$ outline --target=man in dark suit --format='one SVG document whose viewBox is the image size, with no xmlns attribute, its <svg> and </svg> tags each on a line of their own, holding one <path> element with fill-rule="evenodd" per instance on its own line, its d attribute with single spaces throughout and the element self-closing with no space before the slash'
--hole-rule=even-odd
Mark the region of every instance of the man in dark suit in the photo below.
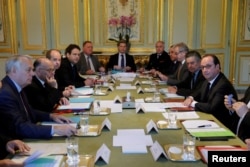
<svg viewBox="0 0 250 167">
<path fill-rule="evenodd" d="M 245 93 L 243 98 L 238 101 L 240 102 L 237 102 L 233 97 L 231 102 L 229 102 L 228 95 L 225 95 L 224 103 L 225 105 L 228 109 L 229 110 L 234 113 L 234 112 L 239 116 L 239 120 L 238 121 L 235 125 L 235 129 L 236 129 L 235 133 L 244 141 L 249 138 L 250 141 L 250 114 L 249 110 L 250 106 L 250 88 L 249 86 Z"/>
<path fill-rule="evenodd" d="M 161 80 L 166 81 L 168 85 L 174 86 L 186 81 L 188 78 L 190 73 L 189 73 L 186 62 L 185 61 L 186 54 L 187 54 L 189 50 L 186 44 L 184 43 L 178 43 L 174 45 L 174 54 L 178 56 L 177 57 L 179 64 L 178 68 L 174 74 L 172 75 L 167 76 L 158 71 L 156 73 L 160 78 Z"/>
<path fill-rule="evenodd" d="M 59 50 L 55 49 L 51 49 L 49 50 L 48 50 L 46 54 L 46 58 L 50 60 L 53 63 L 55 71 L 56 72 L 59 68 L 61 64 L 61 58 L 62 60 L 61 52 Z M 74 86 L 71 85 L 66 87 L 62 90 L 62 93 L 64 97 L 68 97 L 70 96 L 72 91 L 74 90 Z M 54 74 L 55 81 L 56 80 L 58 83 L 57 79 L 58 80 Z"/>
<path fill-rule="evenodd" d="M 94 84 L 94 80 L 92 79 L 85 79 L 79 76 L 78 70 L 76 64 L 78 63 L 80 56 L 80 48 L 78 45 L 74 44 L 70 44 L 65 50 L 65 54 L 66 58 L 63 58 L 61 64 L 60 68 L 55 72 L 55 77 L 56 77 L 58 82 L 58 86 L 60 90 L 64 90 L 66 86 L 67 87 L 71 85 L 75 86 L 76 88 L 86 86 L 91 86 Z"/>
<path fill-rule="evenodd" d="M 127 53 L 126 52 L 127 44 L 125 40 L 122 40 L 117 43 L 118 51 L 118 53 L 114 55 L 111 55 L 109 61 L 107 65 L 107 69 L 122 70 L 129 72 L 134 71 L 132 72 L 136 72 L 136 67 L 133 56 L 132 56 Z"/>
<path fill-rule="evenodd" d="M 37 122 L 46 121 L 54 121 L 60 123 L 67 123 L 72 122 L 67 118 L 59 115 L 46 113 L 38 110 L 33 109 L 28 103 L 26 96 L 22 89 L 28 85 L 32 83 L 33 70 L 33 66 L 31 57 L 26 55 L 22 55 L 18 56 L 14 56 L 7 60 L 5 69 L 7 75 L 3 78 L 2 83 L 2 87 L 0 90 L 0 133 L 10 137 L 19 139 L 22 138 L 51 138 L 53 134 L 63 135 L 70 136 L 76 133 L 76 128 L 71 126 L 67 124 L 59 126 L 48 126 L 38 125 Z"/>
<path fill-rule="evenodd" d="M 67 98 L 63 97 L 63 96 L 62 92 L 57 89 L 57 82 L 54 78 L 54 73 L 55 71 L 54 66 L 52 62 L 46 58 L 38 58 L 34 63 L 34 72 L 35 74 L 32 79 L 32 83 L 24 88 L 24 90 L 27 96 L 29 104 L 35 109 L 36 109 L 47 112 L 52 112 L 59 104 L 61 105 L 65 105 L 69 104 L 69 102 Z"/>
<path fill-rule="evenodd" d="M 80 59 L 77 64 L 77 68 L 80 74 L 85 75 L 91 75 L 96 73 L 97 72 L 105 72 L 105 68 L 101 66 L 101 65 L 98 59 L 95 55 L 92 55 L 93 51 L 93 45 L 91 41 L 87 41 L 83 42 L 83 51 L 81 52 Z"/>
<path fill-rule="evenodd" d="M 190 74 L 187 80 L 175 86 L 168 86 L 168 92 L 173 93 L 175 93 L 179 95 L 187 97 L 188 96 L 192 93 L 200 89 L 205 79 L 202 73 L 200 65 L 201 61 L 201 55 L 196 51 L 189 51 L 186 56 L 186 63 Z"/>
<path fill-rule="evenodd" d="M 150 55 L 149 62 L 146 68 L 144 69 L 152 71 L 151 72 L 151 73 L 155 73 L 155 71 L 158 71 L 164 74 L 167 74 L 168 68 L 169 66 L 170 68 L 171 61 L 170 57 L 166 51 L 163 49 L 165 49 L 164 44 L 166 44 L 162 41 L 157 41 L 155 45 L 156 51 L 156 53 Z"/>
<path fill-rule="evenodd" d="M 235 115 L 231 115 L 227 108 L 225 107 L 224 102 L 224 95 L 227 94 L 233 94 L 233 95 L 237 100 L 237 95 L 235 90 L 230 82 L 224 75 L 220 70 L 220 64 L 219 60 L 215 55 L 211 54 L 207 54 L 205 55 L 204 55 L 201 61 L 201 67 L 203 75 L 206 79 L 207 80 L 203 82 L 201 89 L 197 90 L 197 91 L 192 93 L 184 102 L 184 105 L 191 106 L 195 108 L 195 111 L 199 111 L 212 114 L 221 122 L 227 127 L 233 130 L 233 126 L 235 119 Z"/>
</svg>

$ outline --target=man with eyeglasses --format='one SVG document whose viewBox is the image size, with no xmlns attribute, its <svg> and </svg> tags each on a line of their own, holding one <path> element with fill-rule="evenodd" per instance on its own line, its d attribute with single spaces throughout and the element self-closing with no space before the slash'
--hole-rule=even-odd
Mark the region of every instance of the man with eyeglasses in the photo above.
<svg viewBox="0 0 250 167">
<path fill-rule="evenodd" d="M 203 83 L 200 89 L 194 92 L 188 97 L 184 100 L 184 105 L 194 107 L 195 111 L 199 111 L 212 114 L 213 115 L 221 122 L 227 127 L 234 131 L 233 126 L 236 119 L 236 114 L 231 114 L 224 104 L 224 95 L 226 94 L 227 95 L 232 94 L 235 99 L 237 99 L 237 95 L 235 90 L 231 83 L 230 82 L 221 71 L 220 62 L 218 58 L 213 54 L 207 54 L 202 57 L 201 64 L 202 73 L 206 80 Z"/>
<path fill-rule="evenodd" d="M 43 111 L 48 112 L 52 112 L 59 104 L 61 105 L 65 105 L 69 104 L 69 102 L 67 98 L 63 97 L 63 93 L 62 92 L 58 90 L 57 82 L 54 78 L 55 71 L 53 63 L 48 59 L 46 58 L 37 58 L 39 59 L 35 60 L 33 65 L 34 67 L 34 74 L 35 74 L 32 79 L 32 83 L 26 87 L 25 86 L 24 90 L 28 99 L 29 104 L 34 108 Z"/>
<path fill-rule="evenodd" d="M 167 76 L 158 71 L 156 73 L 159 77 L 161 80 L 166 81 L 168 85 L 175 86 L 187 80 L 189 76 L 189 72 L 187 68 L 187 66 L 185 60 L 186 55 L 189 50 L 189 49 L 185 43 L 181 42 L 174 45 L 174 52 L 176 56 L 177 54 L 177 59 L 179 63 L 178 68 L 174 74 L 172 75 Z"/>
</svg>

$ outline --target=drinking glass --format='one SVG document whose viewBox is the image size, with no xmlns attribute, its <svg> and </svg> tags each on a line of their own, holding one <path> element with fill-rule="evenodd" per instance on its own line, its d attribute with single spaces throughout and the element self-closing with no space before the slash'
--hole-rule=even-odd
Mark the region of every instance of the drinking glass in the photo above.
<svg viewBox="0 0 250 167">
<path fill-rule="evenodd" d="M 101 94 L 101 83 L 100 82 L 96 82 L 95 85 L 95 94 Z"/>
<path fill-rule="evenodd" d="M 68 158 L 67 160 L 68 164 L 77 164 L 79 159 L 77 158 L 79 158 L 78 151 L 78 138 L 74 137 L 69 137 L 64 141 L 66 141 L 67 153 L 67 158 Z"/>
<path fill-rule="evenodd" d="M 82 133 L 86 135 L 88 133 L 89 123 L 89 114 L 90 113 L 86 112 L 81 115 L 80 116 L 80 121 L 81 131 L 84 132 Z"/>
<path fill-rule="evenodd" d="M 176 127 L 177 119 L 177 111 L 175 110 L 170 110 L 168 113 L 168 117 L 169 127 L 173 128 Z"/>
<path fill-rule="evenodd" d="M 195 145 L 196 139 L 195 137 L 190 135 L 191 134 L 184 134 L 183 137 L 183 159 L 188 160 L 194 160 L 195 158 Z"/>
<path fill-rule="evenodd" d="M 101 109 L 100 106 L 100 102 L 97 98 L 93 103 L 93 113 L 95 114 L 99 114 Z"/>
</svg>

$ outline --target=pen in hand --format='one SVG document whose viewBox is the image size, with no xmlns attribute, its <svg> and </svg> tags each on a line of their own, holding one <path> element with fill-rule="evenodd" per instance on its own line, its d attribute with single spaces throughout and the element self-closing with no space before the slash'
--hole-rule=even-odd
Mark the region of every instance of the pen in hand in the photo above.
<svg viewBox="0 0 250 167">
<path fill-rule="evenodd" d="M 213 125 L 209 124 L 206 124 L 208 125 L 202 125 L 198 126 L 198 128 L 211 127 Z"/>
</svg>

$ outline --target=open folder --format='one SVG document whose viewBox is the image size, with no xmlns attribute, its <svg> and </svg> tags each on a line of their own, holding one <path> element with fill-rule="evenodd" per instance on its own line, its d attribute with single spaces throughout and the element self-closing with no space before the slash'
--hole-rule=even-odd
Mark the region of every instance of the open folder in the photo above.
<svg viewBox="0 0 250 167">
<path fill-rule="evenodd" d="M 219 140 L 227 140 L 230 138 L 234 138 L 235 136 L 235 134 L 228 129 L 226 128 L 220 127 L 216 122 L 209 120 L 186 120 L 182 122 L 182 123 L 185 128 L 191 135 L 196 137 L 200 140 L 202 141 Z"/>
</svg>

